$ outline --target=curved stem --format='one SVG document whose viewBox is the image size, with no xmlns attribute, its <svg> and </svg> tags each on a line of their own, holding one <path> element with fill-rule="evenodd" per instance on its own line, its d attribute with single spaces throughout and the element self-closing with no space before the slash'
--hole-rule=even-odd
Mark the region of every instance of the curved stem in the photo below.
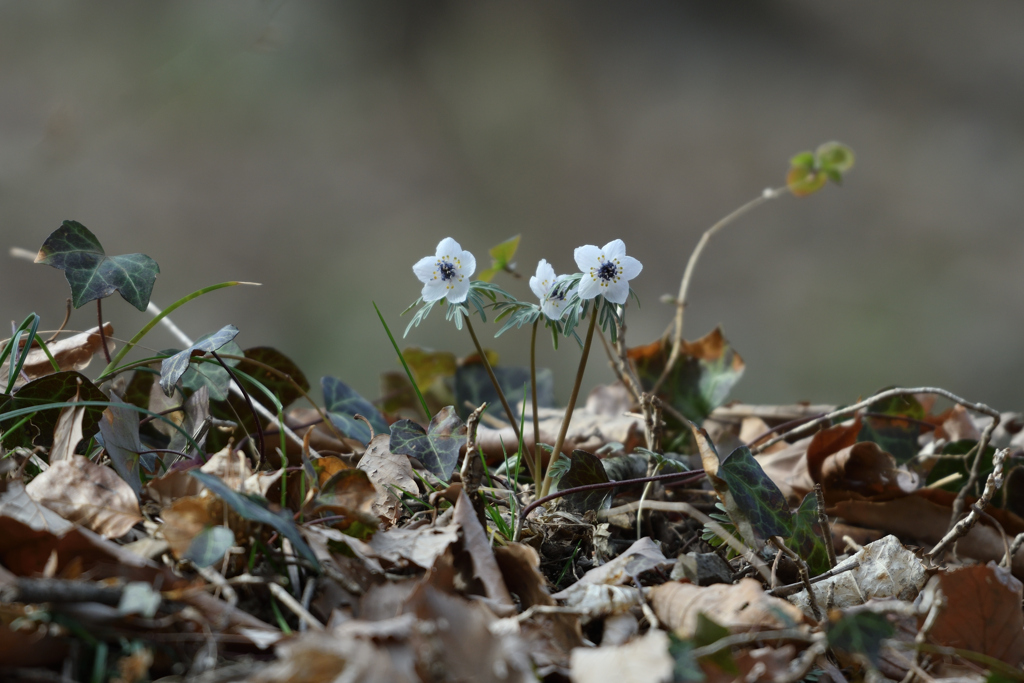
<svg viewBox="0 0 1024 683">
<path fill-rule="evenodd" d="M 682 341 L 684 310 L 687 304 L 688 290 L 696 264 L 710 238 L 721 229 L 766 201 L 777 198 L 789 190 L 788 186 L 774 189 L 766 189 L 762 194 L 738 208 L 717 222 L 712 227 L 705 231 L 691 255 L 684 272 L 676 302 L 676 308 L 672 348 L 664 369 L 651 390 L 655 394 L 670 373 L 679 356 Z"/>
<path fill-rule="evenodd" d="M 488 375 L 495 389 L 514 432 L 517 442 L 522 443 L 522 439 L 519 427 L 519 423 L 506 398 L 502 390 L 486 355 L 475 333 L 470 317 L 468 315 L 464 318 L 468 330 Z M 533 471 L 533 461 L 528 457 L 524 458 L 531 475 L 536 479 L 537 474 Z"/>
<path fill-rule="evenodd" d="M 533 472 L 537 473 L 541 472 L 543 468 L 542 461 L 542 452 L 540 446 L 540 434 L 539 429 L 538 406 L 536 370 L 536 339 L 540 316 L 534 322 L 532 328 L 530 355 L 531 389 L 532 393 L 531 397 L 534 440 L 534 465 Z"/>
<path fill-rule="evenodd" d="M 578 396 L 591 346 L 595 330 L 598 312 L 598 303 L 595 298 L 592 302 L 593 308 L 591 314 L 591 320 L 585 340 L 575 381 L 562 423 L 557 437 L 541 487 L 537 494 L 541 499 L 549 494 L 552 481 L 551 473 L 552 466 L 557 460 L 565 439 Z"/>
</svg>

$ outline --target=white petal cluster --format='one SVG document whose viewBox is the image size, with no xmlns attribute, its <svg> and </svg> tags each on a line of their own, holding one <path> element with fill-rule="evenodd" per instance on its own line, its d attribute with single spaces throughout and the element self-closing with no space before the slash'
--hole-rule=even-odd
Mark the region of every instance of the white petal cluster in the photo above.
<svg viewBox="0 0 1024 683">
<path fill-rule="evenodd" d="M 553 291 L 560 276 L 556 276 L 553 268 L 545 259 L 541 259 L 538 264 L 536 274 L 530 278 L 529 284 L 531 289 L 540 301 L 542 311 L 549 319 L 558 320 L 562 318 L 565 312 L 565 303 L 576 290 L 564 291 L 564 289 L 557 292 Z"/>
<path fill-rule="evenodd" d="M 628 281 L 636 277 L 642 271 L 642 264 L 635 258 L 626 255 L 625 245 L 622 240 L 616 239 L 600 248 L 594 245 L 586 245 L 575 249 L 574 256 L 577 264 L 583 274 L 578 293 L 582 299 L 592 299 L 601 294 L 609 303 L 624 304 L 628 298 L 629 290 Z"/>
<path fill-rule="evenodd" d="M 475 272 L 476 264 L 475 257 L 468 251 L 463 250 L 458 242 L 448 237 L 441 240 L 433 257 L 424 257 L 413 266 L 413 272 L 424 285 L 421 294 L 422 298 L 426 303 L 445 298 L 451 303 L 460 303 L 466 300 L 470 284 L 470 276 Z"/>
</svg>

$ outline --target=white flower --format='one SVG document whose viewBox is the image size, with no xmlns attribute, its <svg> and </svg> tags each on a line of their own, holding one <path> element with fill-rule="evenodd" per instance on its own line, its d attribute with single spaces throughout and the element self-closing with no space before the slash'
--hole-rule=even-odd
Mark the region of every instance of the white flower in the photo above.
<svg viewBox="0 0 1024 683">
<path fill-rule="evenodd" d="M 538 264 L 535 276 L 531 277 L 529 283 L 531 289 L 541 302 L 541 310 L 549 319 L 558 320 L 562 318 L 565 312 L 564 307 L 567 299 L 575 292 L 575 288 L 569 291 L 562 290 L 556 293 L 552 291 L 560 276 L 556 276 L 553 268 L 545 259 L 541 259 Z"/>
<path fill-rule="evenodd" d="M 588 245 L 577 248 L 574 253 L 575 260 L 583 275 L 579 288 L 579 296 L 586 301 L 602 294 L 609 303 L 624 304 L 628 298 L 629 290 L 628 281 L 636 277 L 642 271 L 642 264 L 636 259 L 626 255 L 624 241 L 617 239 L 600 248 L 594 245 Z"/>
<path fill-rule="evenodd" d="M 432 302 L 446 297 L 450 303 L 460 303 L 466 300 L 470 284 L 469 277 L 474 273 L 476 266 L 475 257 L 469 252 L 462 249 L 458 242 L 447 236 L 438 245 L 435 256 L 424 257 L 413 266 L 413 271 L 419 280 L 424 283 L 421 295 L 425 302 Z"/>
</svg>

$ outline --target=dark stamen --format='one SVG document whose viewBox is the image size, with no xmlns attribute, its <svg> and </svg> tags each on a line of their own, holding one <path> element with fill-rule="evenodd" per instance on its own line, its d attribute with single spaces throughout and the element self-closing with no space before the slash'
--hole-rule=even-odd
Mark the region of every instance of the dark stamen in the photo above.
<svg viewBox="0 0 1024 683">
<path fill-rule="evenodd" d="M 614 279 L 618 273 L 618 269 L 616 265 L 610 261 L 602 263 L 598 270 L 597 274 L 602 280 L 609 281 Z"/>
<path fill-rule="evenodd" d="M 442 280 L 446 281 L 451 279 L 454 277 L 456 270 L 452 263 L 445 261 L 441 261 L 439 264 L 439 268 Z"/>
</svg>

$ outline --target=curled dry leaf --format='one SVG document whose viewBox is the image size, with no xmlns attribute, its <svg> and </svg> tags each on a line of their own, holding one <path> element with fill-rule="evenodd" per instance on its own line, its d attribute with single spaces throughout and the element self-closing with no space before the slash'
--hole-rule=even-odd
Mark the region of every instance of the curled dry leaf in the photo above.
<svg viewBox="0 0 1024 683">
<path fill-rule="evenodd" d="M 47 345 L 61 371 L 71 370 L 79 372 L 87 368 L 96 354 L 102 352 L 102 344 L 98 326 L 89 330 L 63 339 Z M 31 380 L 53 373 L 54 369 L 44 351 L 35 346 L 27 354 L 22 372 Z M 109 323 L 104 323 L 104 333 L 107 339 L 107 349 L 112 355 L 116 345 L 111 341 L 114 331 L 113 326 Z M 3 365 L 0 369 L 0 383 L 5 387 L 9 377 L 9 365 Z M 14 388 L 18 388 L 26 382 L 23 377 L 16 381 Z"/>
<path fill-rule="evenodd" d="M 669 638 L 665 632 L 657 629 L 650 629 L 647 634 L 624 645 L 616 647 L 580 648 L 573 650 L 571 658 L 571 680 L 575 683 L 665 683 L 673 680 L 674 661 L 668 650 Z"/>
<path fill-rule="evenodd" d="M 65 407 L 61 410 L 54 429 L 54 439 L 49 455 L 50 464 L 60 461 L 69 459 L 75 454 L 75 450 L 83 437 L 83 422 L 86 412 L 85 407 L 78 405 Z M 69 400 L 77 404 L 80 400 L 80 390 Z"/>
<path fill-rule="evenodd" d="M 33 499 L 53 510 L 69 521 L 80 524 L 108 538 L 115 538 L 123 535 L 142 519 L 136 497 L 130 486 L 109 467 L 94 464 L 85 457 L 76 455 L 69 459 L 54 463 L 45 471 L 28 484 L 26 491 Z"/>
<path fill-rule="evenodd" d="M 418 493 L 418 488 L 408 456 L 392 453 L 389 448 L 390 434 L 377 434 L 369 443 L 357 467 L 365 472 L 374 486 L 376 497 L 372 505 L 372 511 L 389 525 L 395 523 L 401 515 L 402 508 L 396 490 Z"/>
<path fill-rule="evenodd" d="M 651 604 L 658 618 L 683 639 L 690 639 L 696 634 L 697 615 L 702 613 L 717 623 L 735 632 L 763 629 L 775 629 L 790 628 L 804 621 L 803 614 L 794 606 L 784 600 L 766 595 L 757 580 L 745 578 L 734 584 L 715 584 L 704 588 L 687 583 L 669 582 L 656 587 L 650 593 Z"/>
<path fill-rule="evenodd" d="M 472 560 L 472 573 L 474 578 L 479 579 L 488 598 L 502 604 L 509 605 L 513 603 L 491 548 L 486 531 L 478 520 L 472 504 L 464 492 L 460 492 L 459 498 L 455 507 L 453 520 L 460 528 L 463 548 Z"/>
<path fill-rule="evenodd" d="M 180 558 L 184 557 L 194 538 L 206 528 L 217 524 L 221 521 L 217 513 L 222 513 L 222 506 L 219 500 L 212 496 L 206 495 L 180 498 L 174 501 L 170 507 L 164 509 L 162 513 L 163 523 L 160 530 L 175 557 Z"/>
<path fill-rule="evenodd" d="M 443 554 L 448 547 L 458 539 L 458 527 L 452 525 L 445 527 L 421 527 L 417 529 L 395 529 L 375 534 L 369 544 L 378 559 L 387 561 L 394 565 L 402 565 L 410 562 L 424 569 L 430 569 L 438 557 Z"/>
</svg>

